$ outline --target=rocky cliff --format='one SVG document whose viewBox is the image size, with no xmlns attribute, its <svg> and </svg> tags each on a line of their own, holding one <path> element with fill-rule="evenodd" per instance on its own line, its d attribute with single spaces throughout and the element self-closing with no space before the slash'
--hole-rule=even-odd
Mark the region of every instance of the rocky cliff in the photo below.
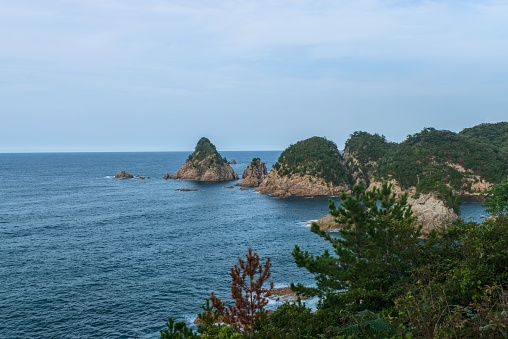
<svg viewBox="0 0 508 339">
<path fill-rule="evenodd" d="M 280 175 L 277 170 L 272 169 L 266 179 L 262 181 L 260 185 L 256 191 L 262 193 L 269 194 L 276 197 L 285 198 L 292 196 L 335 196 L 348 189 L 347 185 L 341 186 L 336 186 L 329 182 L 327 182 L 322 178 L 315 177 L 310 175 L 301 175 L 295 174 L 288 176 Z"/>
<path fill-rule="evenodd" d="M 254 158 L 248 166 L 244 171 L 242 175 L 243 181 L 236 185 L 246 187 L 258 187 L 262 181 L 268 174 L 266 166 L 261 160 L 260 158 Z"/>
<path fill-rule="evenodd" d="M 215 147 L 207 138 L 204 137 L 199 140 L 193 153 L 189 157 L 180 169 L 171 176 L 172 179 L 181 179 L 201 181 L 226 181 L 238 179 L 238 176 L 224 158 L 220 156 Z"/>
<path fill-rule="evenodd" d="M 278 197 L 301 196 L 316 196 L 320 195 L 325 196 L 337 195 L 344 191 L 349 191 L 349 187 L 342 156 L 340 154 L 335 143 L 320 137 L 312 137 L 290 146 L 283 152 L 267 177 L 261 183 L 257 190 L 259 192 L 269 194 Z"/>
</svg>

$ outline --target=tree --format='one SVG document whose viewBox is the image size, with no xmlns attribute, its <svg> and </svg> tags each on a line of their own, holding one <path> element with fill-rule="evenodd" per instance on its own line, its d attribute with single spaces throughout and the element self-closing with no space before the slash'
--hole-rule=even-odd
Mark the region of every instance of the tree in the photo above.
<svg viewBox="0 0 508 339">
<path fill-rule="evenodd" d="M 484 194 L 486 198 L 483 204 L 484 207 L 486 207 L 486 211 L 491 214 L 499 217 L 508 213 L 508 180 L 505 179 L 499 184 L 494 185 L 489 191 Z"/>
<path fill-rule="evenodd" d="M 253 326 L 255 322 L 261 318 L 264 312 L 264 308 L 269 302 L 268 297 L 272 294 L 273 286 L 273 282 L 270 283 L 269 288 L 264 288 L 263 285 L 270 277 L 270 272 L 271 262 L 269 257 L 264 264 L 260 264 L 260 258 L 258 254 L 254 252 L 249 247 L 245 261 L 238 257 L 238 265 L 234 265 L 231 269 L 231 295 L 236 304 L 227 306 L 212 292 L 210 298 L 212 304 L 212 308 L 216 309 L 216 314 L 223 322 L 232 326 L 242 334 L 251 336 L 253 332 Z"/>
<path fill-rule="evenodd" d="M 337 208 L 332 200 L 329 205 L 330 212 L 343 227 L 339 232 L 339 237 L 333 237 L 329 234 L 320 230 L 318 225 L 314 223 L 311 230 L 332 244 L 336 256 L 331 255 L 327 249 L 322 255 L 314 256 L 296 246 L 293 255 L 298 266 L 303 267 L 316 275 L 317 288 L 308 288 L 301 285 L 291 287 L 300 293 L 321 296 L 321 308 L 337 308 L 354 312 L 366 310 L 376 312 L 393 305 L 393 297 L 400 289 L 404 280 L 409 276 L 415 254 L 418 250 L 418 238 L 420 234 L 420 228 L 416 226 L 416 220 L 411 211 L 411 206 L 407 204 L 407 194 L 397 198 L 396 194 L 391 192 L 391 186 L 385 183 L 381 188 L 366 189 L 365 184 L 361 183 L 354 187 L 354 195 L 341 194 L 342 203 Z"/>
<path fill-rule="evenodd" d="M 184 321 L 176 322 L 173 318 L 169 317 L 166 323 L 167 328 L 160 331 L 161 339 L 194 339 L 200 337 L 191 329 L 187 325 Z"/>
</svg>

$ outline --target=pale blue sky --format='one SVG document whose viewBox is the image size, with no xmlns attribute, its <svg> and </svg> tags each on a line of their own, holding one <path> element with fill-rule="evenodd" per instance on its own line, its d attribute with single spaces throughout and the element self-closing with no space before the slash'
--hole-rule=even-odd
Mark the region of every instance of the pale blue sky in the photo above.
<svg viewBox="0 0 508 339">
<path fill-rule="evenodd" d="M 192 150 L 200 136 L 206 136 L 221 150 L 282 150 L 292 143 L 316 135 L 335 141 L 341 149 L 352 132 L 359 130 L 383 134 L 390 140 L 399 141 L 425 127 L 457 131 L 480 123 L 508 121 L 508 1 L 295 0 L 291 1 L 227 0 L 214 1 L 194 0 L 0 0 L 0 152 L 53 151 L 157 151 Z"/>
</svg>

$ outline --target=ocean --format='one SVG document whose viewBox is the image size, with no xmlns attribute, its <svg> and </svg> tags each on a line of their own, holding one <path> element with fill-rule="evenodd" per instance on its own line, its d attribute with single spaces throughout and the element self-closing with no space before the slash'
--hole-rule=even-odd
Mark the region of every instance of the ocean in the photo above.
<svg viewBox="0 0 508 339">
<path fill-rule="evenodd" d="M 251 248 L 264 260 L 269 256 L 273 262 L 271 281 L 280 287 L 299 282 L 311 285 L 314 277 L 294 264 L 291 254 L 295 244 L 316 255 L 329 246 L 309 230 L 309 220 L 316 220 L 327 213 L 328 199 L 323 197 L 279 199 L 257 193 L 252 189 L 226 188 L 236 182 L 208 183 L 162 179 L 164 172 L 174 173 L 186 160 L 190 152 L 146 152 L 142 153 L 78 153 L 0 154 L 0 337 L 85 338 L 157 338 L 168 316 L 191 323 L 212 291 L 226 301 L 230 299 L 230 267 Z M 228 160 L 235 159 L 237 164 L 231 166 L 240 176 L 253 157 L 260 157 L 270 169 L 281 153 L 277 151 L 230 152 L 221 152 Z M 462 217 L 478 221 L 484 211 L 478 202 L 469 201 L 462 204 Z M 145 180 L 119 180 L 112 177 L 121 169 L 136 175 L 146 176 Z"/>
</svg>

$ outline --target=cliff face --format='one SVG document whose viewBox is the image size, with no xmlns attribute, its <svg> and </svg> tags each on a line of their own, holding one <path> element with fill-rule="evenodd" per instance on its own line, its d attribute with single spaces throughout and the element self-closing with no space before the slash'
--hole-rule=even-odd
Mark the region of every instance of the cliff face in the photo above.
<svg viewBox="0 0 508 339">
<path fill-rule="evenodd" d="M 446 206 L 443 201 L 439 199 L 435 196 L 430 194 L 426 194 L 416 198 L 409 197 L 408 203 L 412 205 L 413 214 L 417 217 L 418 223 L 422 225 L 422 235 L 427 236 L 432 230 L 442 228 L 449 222 L 458 219 L 459 215 L 452 209 Z"/>
<path fill-rule="evenodd" d="M 261 193 L 270 194 L 275 197 L 286 198 L 292 196 L 334 196 L 339 195 L 342 191 L 346 191 L 350 188 L 346 185 L 342 186 L 336 186 L 327 182 L 321 178 L 314 177 L 310 175 L 303 175 L 281 176 L 277 171 L 272 169 L 267 178 L 261 182 L 260 186 L 255 190 Z"/>
<path fill-rule="evenodd" d="M 224 158 L 220 156 L 215 147 L 208 139 L 203 137 L 199 141 L 194 151 L 180 169 L 171 176 L 172 179 L 181 179 L 201 181 L 225 181 L 238 179 L 238 176 Z"/>
<path fill-rule="evenodd" d="M 267 177 L 261 183 L 257 191 L 263 193 L 270 194 L 277 197 L 302 196 L 321 196 L 337 195 L 344 191 L 349 191 L 349 187 L 345 168 L 343 163 L 343 159 L 338 150 L 336 145 L 332 142 L 320 137 L 312 137 L 290 146 L 283 152 Z"/>
<path fill-rule="evenodd" d="M 266 166 L 261 160 L 260 158 L 254 158 L 245 170 L 242 175 L 243 181 L 236 185 L 246 187 L 258 187 L 261 182 L 268 174 Z"/>
</svg>

